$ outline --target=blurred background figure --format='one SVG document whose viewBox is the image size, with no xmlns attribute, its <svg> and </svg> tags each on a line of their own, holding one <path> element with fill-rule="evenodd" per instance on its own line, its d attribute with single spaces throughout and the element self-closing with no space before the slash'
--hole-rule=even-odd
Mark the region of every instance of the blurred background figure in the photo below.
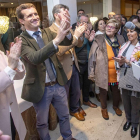
<svg viewBox="0 0 140 140">
<path fill-rule="evenodd" d="M 42 23 L 42 27 L 43 29 L 49 27 L 49 19 L 47 15 L 43 20 Z"/>
<path fill-rule="evenodd" d="M 140 10 L 139 8 L 136 12 L 136 14 L 139 18 L 140 20 Z"/>
<path fill-rule="evenodd" d="M 107 23 L 109 19 L 107 17 L 103 17 L 103 20 L 105 21 L 105 25 Z"/>
<path fill-rule="evenodd" d="M 122 15 L 122 25 L 124 26 L 127 21 L 127 18 L 126 17 Z"/>
<path fill-rule="evenodd" d="M 104 20 L 102 19 L 100 19 L 96 21 L 94 25 L 95 36 L 99 34 L 104 34 L 105 32 L 105 27 L 106 25 Z"/>
<path fill-rule="evenodd" d="M 139 21 L 139 16 L 136 15 L 132 15 L 129 19 L 129 21 L 133 22 L 134 23 L 140 22 Z"/>
<path fill-rule="evenodd" d="M 114 12 L 110 12 L 108 15 L 108 17 L 109 19 L 114 18 L 115 13 Z"/>
<path fill-rule="evenodd" d="M 81 14 L 85 14 L 85 11 L 83 9 L 79 9 L 77 15 L 77 17 L 81 15 Z M 75 30 L 77 23 L 78 22 L 74 23 L 72 26 L 72 29 Z"/>
</svg>

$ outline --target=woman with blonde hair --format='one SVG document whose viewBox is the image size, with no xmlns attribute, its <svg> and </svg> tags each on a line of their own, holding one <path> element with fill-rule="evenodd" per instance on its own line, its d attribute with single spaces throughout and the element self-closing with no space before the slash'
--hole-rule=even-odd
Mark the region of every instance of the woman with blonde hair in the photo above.
<svg viewBox="0 0 140 140">
<path fill-rule="evenodd" d="M 97 86 L 98 86 L 100 91 L 100 96 L 101 108 L 102 117 L 107 120 L 109 119 L 109 117 L 107 109 L 107 92 L 109 87 L 111 88 L 113 96 L 113 108 L 118 116 L 122 116 L 122 112 L 119 108 L 120 97 L 120 93 L 118 88 L 117 77 L 115 66 L 115 62 L 113 59 L 113 57 L 117 56 L 119 51 L 120 46 L 125 42 L 123 36 L 117 34 L 117 33 L 120 28 L 120 24 L 117 20 L 113 19 L 111 19 L 107 22 L 105 30 L 105 34 L 103 34 L 96 36 L 91 48 L 89 56 L 89 80 L 90 78 L 93 82 L 94 80 Z"/>
</svg>

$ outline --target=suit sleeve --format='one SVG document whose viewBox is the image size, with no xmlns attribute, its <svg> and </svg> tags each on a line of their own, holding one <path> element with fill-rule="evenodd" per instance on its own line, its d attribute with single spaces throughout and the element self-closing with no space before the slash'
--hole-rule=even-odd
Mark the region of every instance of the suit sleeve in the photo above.
<svg viewBox="0 0 140 140">
<path fill-rule="evenodd" d="M 37 50 L 34 48 L 30 46 L 32 46 L 34 45 L 30 43 L 32 42 L 27 42 L 27 40 L 26 39 L 22 37 L 22 43 L 21 56 L 22 58 L 27 60 L 31 63 L 35 65 L 37 65 L 43 62 L 48 58 L 53 55 L 59 50 L 57 49 L 55 49 L 55 48 L 52 41 L 50 42 L 41 49 Z"/>
<path fill-rule="evenodd" d="M 63 45 L 65 46 L 58 45 L 58 48 L 59 50 L 57 54 L 59 56 L 65 55 L 63 54 L 68 51 L 72 48 L 76 46 L 78 47 L 82 47 L 83 43 L 84 42 L 79 39 L 77 40 L 75 36 L 73 36 L 73 40 L 71 45 L 67 46 Z"/>
</svg>

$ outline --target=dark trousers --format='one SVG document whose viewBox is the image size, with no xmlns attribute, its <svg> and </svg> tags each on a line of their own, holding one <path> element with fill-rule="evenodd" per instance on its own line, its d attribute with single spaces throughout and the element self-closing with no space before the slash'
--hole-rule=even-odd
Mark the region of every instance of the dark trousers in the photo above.
<svg viewBox="0 0 140 140">
<path fill-rule="evenodd" d="M 122 96 L 124 108 L 126 116 L 127 122 L 131 122 L 133 127 L 137 127 L 139 123 L 139 117 L 140 103 L 140 98 L 137 98 L 133 96 L 130 96 L 131 91 L 124 89 L 122 89 Z"/>
<path fill-rule="evenodd" d="M 10 112 L 10 116 L 11 126 L 12 140 L 15 140 L 16 132 L 16 130 L 12 117 Z"/>
<path fill-rule="evenodd" d="M 83 97 L 83 101 L 88 102 L 89 100 L 89 95 L 90 81 L 88 78 L 88 62 L 85 64 L 81 64 L 79 63 L 80 72 L 79 76 L 80 80 L 80 86 L 82 90 Z"/>
<path fill-rule="evenodd" d="M 41 100 L 37 103 L 33 103 L 34 109 L 35 107 L 37 122 L 37 129 L 41 140 L 50 140 L 50 137 L 48 127 L 48 121 L 49 107 L 51 103 L 53 103 L 52 104 L 56 110 L 59 120 L 60 132 L 63 138 L 63 140 L 71 140 L 72 136 L 72 133 L 70 127 L 69 114 L 67 98 L 66 91 L 64 87 L 65 86 L 61 86 L 58 84 L 53 85 L 55 86 L 51 86 L 45 87 L 45 89 L 44 94 Z"/>
<path fill-rule="evenodd" d="M 77 69 L 74 63 L 73 68 L 72 74 L 71 78 L 70 78 L 65 86 L 66 91 L 69 98 L 70 111 L 74 113 L 78 112 L 78 110 L 80 106 L 80 102 L 79 102 L 81 94 L 80 87 L 79 78 L 79 74 Z"/>
<path fill-rule="evenodd" d="M 113 85 L 115 86 L 111 85 L 110 86 L 112 91 L 113 97 L 113 105 L 114 107 L 118 107 L 119 106 L 120 98 L 121 100 L 120 96 L 120 92 L 118 88 L 118 85 Z M 107 91 L 104 89 L 99 87 L 100 93 L 100 97 L 101 105 L 102 109 L 106 109 L 107 107 Z"/>
</svg>

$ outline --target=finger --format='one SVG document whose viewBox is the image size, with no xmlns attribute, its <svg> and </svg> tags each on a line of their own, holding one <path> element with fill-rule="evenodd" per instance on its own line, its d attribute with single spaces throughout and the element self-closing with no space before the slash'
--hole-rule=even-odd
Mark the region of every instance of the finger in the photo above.
<svg viewBox="0 0 140 140">
<path fill-rule="evenodd" d="M 14 44 L 14 42 L 11 42 L 9 46 L 10 46 L 10 50 L 11 48 Z"/>
<path fill-rule="evenodd" d="M 70 17 L 70 15 L 68 9 L 65 10 L 68 16 Z"/>
<path fill-rule="evenodd" d="M 19 39 L 17 36 L 14 40 L 14 42 L 16 42 L 17 43 Z"/>
<path fill-rule="evenodd" d="M 70 21 L 70 16 L 69 16 L 66 14 L 64 14 L 64 17 L 68 18 L 66 19 Z"/>
<path fill-rule="evenodd" d="M 72 27 L 71 25 L 65 32 L 67 33 Z"/>
<path fill-rule="evenodd" d="M 8 57 L 10 53 L 9 51 L 6 51 L 6 56 Z"/>
</svg>

